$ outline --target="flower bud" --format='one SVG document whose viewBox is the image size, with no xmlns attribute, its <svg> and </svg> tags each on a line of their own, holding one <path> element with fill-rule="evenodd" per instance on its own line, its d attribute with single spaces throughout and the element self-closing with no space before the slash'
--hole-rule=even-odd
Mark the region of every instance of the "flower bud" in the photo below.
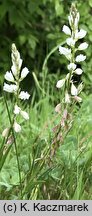
<svg viewBox="0 0 92 216">
<path fill-rule="evenodd" d="M 62 30 L 65 34 L 70 35 L 71 35 L 71 31 L 69 27 L 65 25 L 64 25 Z"/>
<path fill-rule="evenodd" d="M 83 50 L 87 49 L 88 45 L 85 41 L 84 43 L 80 44 L 78 48 L 78 50 Z"/>
<path fill-rule="evenodd" d="M 63 80 L 59 80 L 56 85 L 57 88 L 62 88 L 65 83 L 65 79 L 61 79 Z"/>
</svg>

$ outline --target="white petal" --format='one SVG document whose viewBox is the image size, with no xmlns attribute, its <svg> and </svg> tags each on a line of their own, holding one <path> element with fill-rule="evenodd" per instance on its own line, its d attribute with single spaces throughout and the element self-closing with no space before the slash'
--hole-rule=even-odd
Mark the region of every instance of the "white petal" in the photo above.
<svg viewBox="0 0 92 216">
<path fill-rule="evenodd" d="M 75 40 L 74 40 L 71 38 L 67 38 L 66 41 L 67 44 L 72 47 L 75 45 Z"/>
<path fill-rule="evenodd" d="M 21 75 L 21 79 L 24 79 L 27 75 L 29 73 L 29 69 L 28 71 L 27 67 L 26 67 L 22 69 Z"/>
<path fill-rule="evenodd" d="M 84 38 L 87 32 L 85 30 L 81 29 L 80 31 L 75 34 L 75 38 L 76 40 Z"/>
<path fill-rule="evenodd" d="M 83 70 L 79 68 L 77 68 L 74 72 L 75 74 L 80 75 L 82 74 Z"/>
<path fill-rule="evenodd" d="M 74 26 L 76 28 L 78 28 L 78 24 L 80 16 L 78 11 L 75 19 Z"/>
<path fill-rule="evenodd" d="M 21 132 L 21 126 L 16 122 L 15 121 L 13 127 L 16 133 Z"/>
<path fill-rule="evenodd" d="M 75 96 L 76 94 L 77 96 L 78 91 L 74 84 L 72 82 L 71 89 L 71 94 Z"/>
<path fill-rule="evenodd" d="M 61 46 L 59 46 L 59 50 L 60 54 L 67 55 L 71 54 L 71 49 L 65 48 Z"/>
<path fill-rule="evenodd" d="M 72 63 L 71 62 L 68 66 L 68 70 L 75 70 L 76 68 L 76 64 Z"/>
<path fill-rule="evenodd" d="M 21 91 L 19 95 L 19 98 L 24 100 L 29 99 L 30 95 L 29 96 L 28 92 Z"/>
<path fill-rule="evenodd" d="M 73 20 L 73 18 L 71 14 L 68 16 L 69 23 L 71 27 L 72 26 Z"/>
<path fill-rule="evenodd" d="M 71 35 L 71 31 L 69 27 L 65 25 L 64 25 L 62 30 L 65 34 L 70 35 Z"/>
<path fill-rule="evenodd" d="M 85 41 L 84 43 L 80 44 L 78 48 L 78 50 L 83 50 L 87 49 L 88 45 Z"/>
<path fill-rule="evenodd" d="M 60 113 L 61 113 L 61 103 L 60 103 L 58 104 L 57 104 L 55 108 L 55 112 Z"/>
<path fill-rule="evenodd" d="M 70 103 L 71 102 L 70 100 L 70 96 L 67 91 L 65 94 L 65 103 Z"/>
<path fill-rule="evenodd" d="M 61 88 L 64 84 L 65 83 L 65 79 L 61 79 L 63 80 L 59 80 L 56 85 L 57 88 Z"/>
<path fill-rule="evenodd" d="M 7 71 L 5 75 L 5 78 L 7 81 L 14 82 L 14 78 L 12 74 L 12 73 Z"/>
<path fill-rule="evenodd" d="M 17 86 L 12 84 L 10 85 L 6 83 L 4 83 L 4 85 L 3 90 L 10 93 L 16 92 L 18 88 Z"/>
<path fill-rule="evenodd" d="M 10 128 L 5 128 L 2 133 L 3 138 L 4 137 L 7 137 L 9 133 Z"/>
<path fill-rule="evenodd" d="M 14 110 L 14 114 L 16 114 L 16 115 L 20 113 L 21 109 L 21 108 L 16 105 L 15 104 Z"/>
<path fill-rule="evenodd" d="M 16 66 L 14 63 L 11 68 L 13 75 L 16 76 L 17 75 L 17 71 Z"/>
<path fill-rule="evenodd" d="M 79 102 L 82 102 L 82 98 L 78 96 L 74 96 L 74 98 L 77 102 L 81 103 Z"/>
<path fill-rule="evenodd" d="M 12 44 L 12 52 L 11 56 L 12 58 L 12 62 L 16 67 L 17 71 L 18 69 L 17 73 L 18 73 L 21 67 L 22 63 L 22 59 L 20 58 L 20 54 L 17 49 L 15 44 Z"/>
<path fill-rule="evenodd" d="M 85 60 L 86 58 L 86 56 L 85 56 L 81 54 L 76 57 L 76 62 L 81 62 Z"/>
<path fill-rule="evenodd" d="M 26 121 L 27 120 L 29 119 L 29 116 L 27 112 L 23 111 L 20 112 L 20 113 Z"/>
<path fill-rule="evenodd" d="M 65 48 L 61 46 L 59 46 L 59 50 L 60 54 L 66 55 L 65 56 L 69 61 L 71 58 L 71 49 Z"/>
</svg>

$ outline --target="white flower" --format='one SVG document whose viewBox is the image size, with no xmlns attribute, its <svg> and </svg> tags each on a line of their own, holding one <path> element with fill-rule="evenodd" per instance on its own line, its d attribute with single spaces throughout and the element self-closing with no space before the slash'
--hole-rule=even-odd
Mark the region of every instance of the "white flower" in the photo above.
<svg viewBox="0 0 92 216">
<path fill-rule="evenodd" d="M 73 18 L 71 14 L 68 16 L 69 23 L 71 27 L 73 23 Z"/>
<path fill-rule="evenodd" d="M 74 72 L 75 74 L 80 75 L 82 74 L 83 70 L 79 68 L 77 68 Z"/>
<path fill-rule="evenodd" d="M 85 41 L 84 43 L 80 44 L 78 48 L 78 50 L 83 50 L 87 49 L 88 45 Z"/>
<path fill-rule="evenodd" d="M 75 19 L 74 26 L 76 29 L 77 29 L 80 16 L 78 11 Z"/>
<path fill-rule="evenodd" d="M 68 70 L 75 70 L 76 68 L 76 64 L 72 63 L 71 62 L 68 66 Z"/>
<path fill-rule="evenodd" d="M 20 132 L 21 130 L 21 126 L 16 122 L 15 121 L 13 127 L 16 133 Z"/>
<path fill-rule="evenodd" d="M 3 90 L 10 93 L 16 92 L 18 88 L 16 85 L 12 84 L 11 85 L 4 83 L 4 85 Z"/>
<path fill-rule="evenodd" d="M 70 35 L 71 35 L 71 31 L 69 27 L 65 25 L 64 25 L 62 30 L 65 34 Z"/>
<path fill-rule="evenodd" d="M 65 48 L 61 46 L 59 46 L 59 50 L 60 54 L 61 54 L 65 55 L 67 59 L 71 59 L 71 49 Z"/>
<path fill-rule="evenodd" d="M 72 47 L 75 45 L 75 40 L 71 38 L 67 38 L 66 41 L 67 44 Z"/>
<path fill-rule="evenodd" d="M 71 89 L 71 93 L 73 96 L 77 95 L 78 91 L 74 84 L 72 82 Z"/>
<path fill-rule="evenodd" d="M 20 68 L 21 70 L 22 63 L 22 59 L 19 59 L 18 66 L 14 60 L 12 67 L 11 68 L 11 69 L 14 76 L 16 77 L 16 76 L 19 72 Z"/>
<path fill-rule="evenodd" d="M 25 120 L 28 120 L 29 118 L 29 116 L 27 112 L 21 110 L 20 114 L 22 115 Z"/>
<path fill-rule="evenodd" d="M 60 103 L 58 104 L 57 104 L 55 108 L 55 112 L 60 113 L 61 113 L 61 103 Z"/>
<path fill-rule="evenodd" d="M 11 68 L 13 75 L 16 76 L 17 75 L 17 71 L 16 66 L 14 63 Z"/>
<path fill-rule="evenodd" d="M 80 31 L 75 34 L 75 38 L 76 40 L 84 38 L 87 32 L 85 30 L 81 29 Z"/>
<path fill-rule="evenodd" d="M 19 69 L 21 69 L 22 63 L 23 61 L 20 57 L 19 62 Z"/>
<path fill-rule="evenodd" d="M 5 78 L 7 81 L 14 82 L 14 78 L 10 70 L 10 72 L 7 71 L 5 75 Z"/>
<path fill-rule="evenodd" d="M 71 49 L 65 48 L 61 46 L 59 46 L 59 50 L 60 54 L 67 55 L 71 54 Z"/>
<path fill-rule="evenodd" d="M 81 103 L 79 102 L 82 102 L 82 98 L 78 96 L 74 96 L 74 98 L 77 102 Z"/>
<path fill-rule="evenodd" d="M 7 137 L 9 133 L 10 128 L 5 128 L 2 133 L 3 138 L 4 137 Z"/>
<path fill-rule="evenodd" d="M 27 67 L 26 67 L 22 69 L 21 75 L 21 79 L 24 79 L 27 75 L 29 73 L 29 69 L 28 71 Z"/>
<path fill-rule="evenodd" d="M 21 91 L 19 95 L 19 98 L 24 100 L 29 99 L 30 95 L 29 96 L 28 92 Z"/>
<path fill-rule="evenodd" d="M 15 104 L 14 110 L 14 114 L 16 114 L 16 115 L 20 113 L 21 108 L 16 105 Z"/>
<path fill-rule="evenodd" d="M 61 79 L 63 80 L 59 80 L 56 85 L 57 88 L 61 88 L 64 84 L 65 83 L 65 79 Z"/>
<path fill-rule="evenodd" d="M 70 103 L 70 96 L 66 90 L 65 97 L 65 103 Z"/>
<path fill-rule="evenodd" d="M 81 62 L 85 60 L 86 58 L 86 56 L 85 56 L 81 54 L 76 57 L 76 62 Z"/>
</svg>

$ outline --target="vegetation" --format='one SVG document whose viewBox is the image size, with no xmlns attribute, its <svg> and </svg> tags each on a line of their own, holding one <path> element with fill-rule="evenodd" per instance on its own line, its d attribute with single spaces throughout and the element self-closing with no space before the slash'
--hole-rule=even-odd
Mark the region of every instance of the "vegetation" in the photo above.
<svg viewBox="0 0 92 216">
<path fill-rule="evenodd" d="M 13 199 L 29 199 L 33 200 L 42 199 L 79 199 L 92 199 L 92 110 L 92 104 L 91 83 L 92 79 L 91 70 L 92 66 L 91 57 L 92 25 L 92 19 L 91 15 L 92 7 L 92 1 L 90 0 L 84 2 L 83 0 L 78 1 L 66 0 L 68 1 L 50 0 L 21 0 L 15 1 L 11 0 L 7 1 L 3 0 L 0 4 L 0 30 L 1 34 L 0 53 L 0 85 L 1 89 L 0 94 L 0 121 L 1 125 L 0 130 L 0 199 L 12 200 Z M 67 37 L 62 30 L 63 26 L 68 24 L 68 17 L 72 1 L 75 3 L 80 14 L 79 29 L 84 29 L 87 33 L 85 40 L 88 44 L 88 49 L 85 50 L 86 60 L 82 62 L 81 67 L 83 74 L 79 76 L 74 76 L 73 78 L 74 86 L 77 82 L 77 86 L 82 82 L 83 86 L 79 95 L 83 99 L 81 103 L 72 101 L 72 103 L 68 103 L 64 102 L 65 91 L 64 87 L 60 89 L 55 88 L 57 81 L 66 77 L 69 71 L 67 68 L 68 60 L 64 56 L 59 54 L 58 47 L 61 46 L 65 47 Z M 11 44 L 12 46 L 12 52 L 16 52 L 16 45 L 20 55 L 18 59 L 23 59 L 22 70 L 27 66 L 28 72 L 26 69 L 26 78 L 20 75 L 20 69 L 16 68 L 19 72 L 19 76 L 16 80 L 15 84 L 21 77 L 20 85 L 18 92 L 13 94 L 3 91 L 5 81 L 4 77 L 7 81 L 6 73 L 16 61 L 10 56 L 11 52 Z M 19 94 L 21 89 L 30 94 L 29 100 L 19 101 Z M 21 127 L 21 131 L 16 131 L 14 124 L 15 119 Z M 70 96 L 70 84 L 67 89 Z M 16 115 L 15 105 L 18 104 Z M 27 112 L 21 115 L 21 111 L 26 111 Z M 82 38 L 80 43 L 84 42 L 84 38 Z M 79 68 L 81 63 L 77 63 Z M 61 103 L 61 107 L 56 105 Z M 8 127 L 8 131 L 4 130 Z M 72 98 L 76 95 L 71 95 Z M 62 121 L 64 126 L 62 128 Z M 78 46 L 80 45 L 78 41 Z M 15 78 L 13 71 L 12 72 Z"/>
</svg>

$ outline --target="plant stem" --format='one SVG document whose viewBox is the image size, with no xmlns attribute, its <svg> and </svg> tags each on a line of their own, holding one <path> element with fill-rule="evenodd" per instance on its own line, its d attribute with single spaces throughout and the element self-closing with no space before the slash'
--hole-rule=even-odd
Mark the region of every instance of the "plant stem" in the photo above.
<svg viewBox="0 0 92 216">
<path fill-rule="evenodd" d="M 20 188 L 20 194 L 21 194 L 20 198 L 22 198 L 22 185 L 21 172 L 19 160 L 18 153 L 17 145 L 15 136 L 13 126 L 14 118 L 12 122 L 10 114 L 7 103 L 5 96 L 4 94 L 4 99 L 7 111 L 9 120 L 10 121 L 11 129 L 13 136 L 14 140 L 14 144 L 16 155 L 17 163 L 19 176 Z"/>
</svg>

